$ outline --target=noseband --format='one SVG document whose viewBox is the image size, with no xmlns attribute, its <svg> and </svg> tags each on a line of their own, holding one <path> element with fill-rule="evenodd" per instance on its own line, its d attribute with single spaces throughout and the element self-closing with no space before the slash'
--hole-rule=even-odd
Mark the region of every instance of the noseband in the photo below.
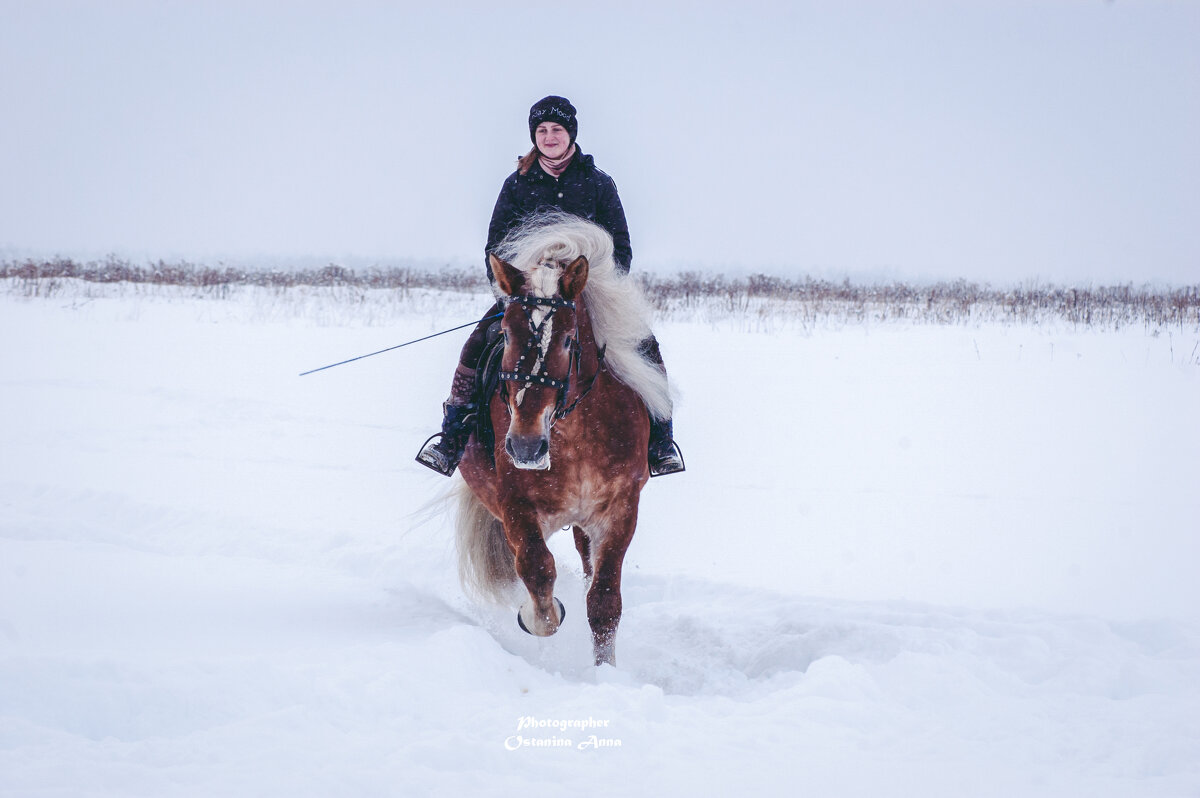
<svg viewBox="0 0 1200 798">
<path fill-rule="evenodd" d="M 536 349 L 541 349 L 546 328 L 554 313 L 547 314 L 540 324 L 536 324 L 533 319 L 532 309 L 539 306 L 551 308 L 552 312 L 560 308 L 576 309 L 576 302 L 559 297 L 540 297 L 520 295 L 507 297 L 507 303 L 520 305 L 525 312 L 532 334 L 518 358 L 514 371 L 499 371 L 499 379 L 504 383 L 510 382 L 523 383 L 522 388 L 536 386 L 556 389 L 558 393 L 555 407 L 554 420 L 561 419 L 571 412 L 578 403 L 580 396 L 570 407 L 566 407 L 566 398 L 570 389 L 571 371 L 578 371 L 579 363 L 578 332 L 568 338 L 570 351 L 570 365 L 566 376 L 562 380 L 551 377 L 543 363 L 542 370 L 535 372 L 537 358 L 533 358 L 528 370 L 523 370 L 523 366 Z M 590 382 L 586 390 L 591 388 Z"/>
</svg>

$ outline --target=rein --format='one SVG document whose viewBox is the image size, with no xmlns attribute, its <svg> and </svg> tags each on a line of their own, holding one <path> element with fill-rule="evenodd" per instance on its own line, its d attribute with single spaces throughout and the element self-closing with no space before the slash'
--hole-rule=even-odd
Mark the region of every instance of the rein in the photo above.
<svg viewBox="0 0 1200 798">
<path fill-rule="evenodd" d="M 575 400 L 570 406 L 560 409 L 556 409 L 555 419 L 559 420 L 568 416 L 588 394 L 594 386 L 595 382 L 604 366 L 604 358 L 606 349 L 606 345 L 598 349 L 598 366 L 596 371 L 588 381 L 586 386 L 580 391 Z M 578 371 L 579 355 L 577 341 L 573 346 L 572 351 L 572 356 L 574 360 Z"/>
</svg>

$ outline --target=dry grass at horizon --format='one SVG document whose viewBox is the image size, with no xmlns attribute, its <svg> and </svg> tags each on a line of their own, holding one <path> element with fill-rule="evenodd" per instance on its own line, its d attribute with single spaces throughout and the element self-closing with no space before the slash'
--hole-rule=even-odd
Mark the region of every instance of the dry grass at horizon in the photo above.
<svg viewBox="0 0 1200 798">
<path fill-rule="evenodd" d="M 664 318 L 687 318 L 700 314 L 760 319 L 787 318 L 807 325 L 828 319 L 846 323 L 901 321 L 931 324 L 959 324 L 978 322 L 1034 324 L 1056 321 L 1089 328 L 1116 329 L 1136 325 L 1152 329 L 1200 330 L 1200 285 L 1176 288 L 1125 285 L 1085 288 L 1044 285 L 998 288 L 960 280 L 923 285 L 898 282 L 867 284 L 757 274 L 741 277 L 684 272 L 669 276 L 636 274 L 650 301 Z M 401 299 L 421 290 L 472 294 L 487 292 L 486 280 L 479 272 L 450 268 L 438 271 L 402 268 L 351 270 L 337 265 L 296 271 L 216 268 L 184 262 L 158 262 L 141 266 L 111 257 L 101 262 L 79 263 L 69 259 L 0 261 L 0 277 L 7 285 L 7 294 L 28 297 L 52 297 L 68 291 L 71 284 L 185 289 L 194 297 L 224 299 L 246 286 L 281 293 L 300 288 L 326 290 L 335 301 L 361 301 L 367 292 L 393 292 Z"/>
</svg>

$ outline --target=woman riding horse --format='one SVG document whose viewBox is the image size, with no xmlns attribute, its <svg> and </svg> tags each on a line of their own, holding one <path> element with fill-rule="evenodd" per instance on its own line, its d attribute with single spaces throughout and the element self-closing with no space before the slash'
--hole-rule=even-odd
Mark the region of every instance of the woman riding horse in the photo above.
<svg viewBox="0 0 1200 798">
<path fill-rule="evenodd" d="M 484 262 L 511 230 L 534 214 L 556 209 L 595 222 L 612 235 L 616 267 L 626 273 L 630 270 L 632 252 L 627 223 L 614 180 L 595 166 L 592 156 L 582 153 L 576 145 L 577 123 L 575 107 L 563 97 L 547 96 L 531 107 L 527 124 L 534 147 L 518 161 L 518 169 L 505 180 L 491 218 Z M 426 443 L 416 458 L 418 462 L 449 477 L 455 471 L 471 435 L 473 418 L 478 409 L 474 399 L 475 373 L 495 317 L 503 308 L 499 301 L 486 314 L 464 345 L 446 402 L 441 433 Z M 648 457 L 651 476 L 683 472 L 684 464 L 674 443 L 671 419 L 659 420 L 652 415 Z M 641 344 L 646 357 L 661 367 L 663 363 L 656 339 L 652 335 Z M 496 281 L 490 266 L 486 265 L 489 281 Z"/>
</svg>

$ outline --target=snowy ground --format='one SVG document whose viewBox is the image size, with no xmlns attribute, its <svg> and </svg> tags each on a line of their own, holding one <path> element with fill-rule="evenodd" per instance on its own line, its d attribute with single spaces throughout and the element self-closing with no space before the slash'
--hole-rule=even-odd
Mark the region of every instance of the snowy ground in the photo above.
<svg viewBox="0 0 1200 798">
<path fill-rule="evenodd" d="M 371 796 L 576 794 L 641 795 L 1200 796 L 1200 528 L 1198 332 L 979 326 L 799 326 L 734 318 L 662 323 L 659 338 L 682 395 L 676 422 L 690 471 L 650 483 L 627 566 L 617 668 L 591 668 L 577 560 L 567 537 L 554 538 L 568 620 L 558 637 L 542 641 L 522 634 L 511 612 L 473 607 L 456 586 L 448 517 L 421 509 L 449 483 L 411 461 L 437 421 L 460 335 L 300 379 L 300 371 L 432 332 L 481 311 L 482 298 L 412 296 L 404 302 L 331 300 L 319 292 L 238 291 L 225 300 L 70 287 L 50 299 L 0 295 L 0 794 L 11 795 Z"/>
</svg>

